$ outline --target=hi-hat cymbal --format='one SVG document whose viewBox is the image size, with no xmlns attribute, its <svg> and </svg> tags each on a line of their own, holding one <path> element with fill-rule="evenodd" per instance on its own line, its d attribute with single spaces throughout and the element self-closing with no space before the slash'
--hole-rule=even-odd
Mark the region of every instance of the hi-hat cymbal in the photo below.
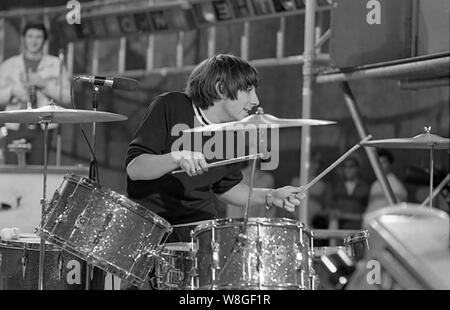
<svg viewBox="0 0 450 310">
<path fill-rule="evenodd" d="M 382 148 L 393 148 L 416 149 L 450 149 L 450 139 L 441 137 L 427 132 L 428 133 L 421 134 L 411 138 L 398 138 L 379 140 L 373 140 L 361 143 L 361 145 L 366 146 Z"/>
<path fill-rule="evenodd" d="M 66 109 L 54 104 L 49 104 L 49 105 L 35 109 L 16 110 L 0 112 L 0 123 L 39 123 L 44 120 L 48 123 L 85 123 L 104 122 L 123 121 L 127 119 L 127 117 L 122 115 L 106 112 L 87 110 Z"/>
<path fill-rule="evenodd" d="M 283 128 L 292 127 L 315 126 L 335 124 L 337 122 L 311 119 L 286 119 L 278 118 L 272 115 L 263 113 L 262 108 L 258 108 L 257 114 L 250 115 L 241 120 L 223 123 L 215 124 L 183 130 L 183 132 L 202 132 L 225 131 L 233 131 L 248 130 L 260 128 Z"/>
</svg>

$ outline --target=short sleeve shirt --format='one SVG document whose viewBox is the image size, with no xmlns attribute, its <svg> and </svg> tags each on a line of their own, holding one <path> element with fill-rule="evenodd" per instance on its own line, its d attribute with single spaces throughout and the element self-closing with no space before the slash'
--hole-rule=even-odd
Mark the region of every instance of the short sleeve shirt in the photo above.
<svg viewBox="0 0 450 310">
<path fill-rule="evenodd" d="M 127 193 L 128 197 L 161 216 L 172 224 L 179 224 L 215 218 L 217 214 L 215 206 L 215 194 L 221 194 L 228 191 L 242 180 L 241 164 L 233 164 L 211 168 L 204 174 L 190 177 L 185 173 L 173 174 L 169 173 L 157 179 L 151 180 L 132 180 L 127 177 Z M 200 140 L 196 140 L 193 136 L 182 132 L 182 130 L 200 126 L 205 120 L 199 119 L 199 113 L 187 95 L 181 92 L 171 92 L 160 95 L 150 104 L 129 145 L 126 161 L 126 166 L 134 159 L 142 154 L 151 154 L 160 155 L 169 153 L 175 150 L 182 150 L 201 151 L 207 142 L 214 138 L 215 132 L 207 136 L 200 133 Z M 207 159 L 207 163 L 224 159 L 224 157 Z M 191 143 L 183 143 L 183 141 L 191 141 Z M 227 143 L 222 146 L 225 148 Z"/>
</svg>

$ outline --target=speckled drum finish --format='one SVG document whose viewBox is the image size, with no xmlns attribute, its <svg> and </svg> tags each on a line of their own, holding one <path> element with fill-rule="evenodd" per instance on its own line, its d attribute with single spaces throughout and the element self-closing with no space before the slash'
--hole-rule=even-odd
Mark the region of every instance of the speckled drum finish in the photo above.
<svg viewBox="0 0 450 310">
<path fill-rule="evenodd" d="M 40 238 L 36 237 L 20 238 L 18 240 L 0 241 L 0 290 L 37 290 L 39 281 L 39 260 Z M 45 290 L 85 290 L 85 283 L 86 262 L 75 256 L 58 248 L 54 245 L 47 243 L 44 248 L 44 274 L 43 281 Z"/>
<path fill-rule="evenodd" d="M 45 212 L 41 225 L 37 229 L 37 234 L 44 239 L 61 247 L 83 259 L 89 263 L 117 276 L 139 287 L 145 283 L 149 270 L 154 267 L 154 262 L 162 245 L 172 229 L 171 225 L 165 220 L 149 210 L 123 196 L 103 187 L 97 185 L 87 178 L 74 175 L 66 175 L 60 187 L 55 193 Z"/>
<path fill-rule="evenodd" d="M 180 242 L 176 243 L 166 243 L 157 261 L 155 270 L 158 290 L 191 290 L 196 288 L 194 281 L 193 257 L 192 244 L 190 243 L 185 243 Z"/>
<path fill-rule="evenodd" d="M 244 219 L 219 219 L 197 226 L 192 233 L 193 244 L 196 249 L 195 262 L 195 268 L 198 275 L 198 289 L 230 289 L 234 290 L 263 289 L 275 290 L 280 289 L 311 289 L 310 270 L 311 263 L 310 254 L 312 250 L 312 240 L 310 232 L 304 228 L 303 224 L 292 219 L 249 218 L 248 221 L 246 237 L 243 242 L 243 246 L 236 252 L 232 254 L 239 236 L 244 228 Z"/>
</svg>

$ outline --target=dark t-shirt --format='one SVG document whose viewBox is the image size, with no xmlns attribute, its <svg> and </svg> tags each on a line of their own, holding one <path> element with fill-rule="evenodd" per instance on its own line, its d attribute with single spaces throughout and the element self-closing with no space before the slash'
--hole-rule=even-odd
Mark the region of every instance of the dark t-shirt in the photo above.
<svg viewBox="0 0 450 310">
<path fill-rule="evenodd" d="M 185 173 L 173 174 L 169 173 L 157 179 L 151 180 L 138 180 L 134 181 L 127 177 L 127 193 L 129 198 L 148 208 L 174 225 L 215 218 L 216 214 L 214 195 L 225 193 L 241 181 L 242 176 L 240 163 L 212 168 L 202 175 L 190 177 Z M 180 140 L 183 134 L 181 130 L 200 126 L 201 123 L 195 113 L 193 104 L 186 94 L 179 92 L 170 92 L 158 96 L 150 105 L 129 146 L 127 154 L 126 165 L 141 154 L 154 154 L 159 155 L 171 153 L 173 144 L 183 147 L 175 149 L 202 151 L 205 142 L 214 138 L 214 133 L 208 136 L 196 133 L 201 137 L 201 145 L 199 150 L 193 140 L 193 135 L 188 135 L 192 139 L 191 148 L 187 143 L 181 144 L 180 141 L 187 141 L 186 139 Z M 211 162 L 224 159 L 223 157 L 206 161 Z"/>
</svg>

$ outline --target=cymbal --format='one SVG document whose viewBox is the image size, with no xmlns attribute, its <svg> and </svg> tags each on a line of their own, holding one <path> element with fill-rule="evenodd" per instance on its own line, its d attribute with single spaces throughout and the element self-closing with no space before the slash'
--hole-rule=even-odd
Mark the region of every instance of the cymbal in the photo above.
<svg viewBox="0 0 450 310">
<path fill-rule="evenodd" d="M 450 149 L 450 139 L 441 137 L 433 134 L 428 133 L 424 133 L 416 136 L 412 138 L 398 138 L 379 140 L 373 140 L 361 143 L 361 145 L 366 146 L 382 148 L 393 148 L 416 149 Z"/>
<path fill-rule="evenodd" d="M 329 125 L 337 123 L 332 121 L 309 119 L 286 119 L 278 118 L 272 115 L 264 113 L 262 108 L 258 108 L 256 114 L 250 115 L 241 120 L 223 123 L 215 124 L 183 130 L 183 132 L 201 132 L 224 131 L 233 131 L 248 130 L 260 128 L 282 128 L 293 127 L 312 126 Z"/>
<path fill-rule="evenodd" d="M 45 119 L 47 123 L 85 123 L 104 122 L 123 121 L 127 119 L 127 117 L 122 115 L 106 112 L 87 110 L 66 109 L 54 104 L 49 104 L 49 105 L 34 109 L 30 109 L 6 111 L 0 112 L 0 123 L 39 123 Z"/>
</svg>

